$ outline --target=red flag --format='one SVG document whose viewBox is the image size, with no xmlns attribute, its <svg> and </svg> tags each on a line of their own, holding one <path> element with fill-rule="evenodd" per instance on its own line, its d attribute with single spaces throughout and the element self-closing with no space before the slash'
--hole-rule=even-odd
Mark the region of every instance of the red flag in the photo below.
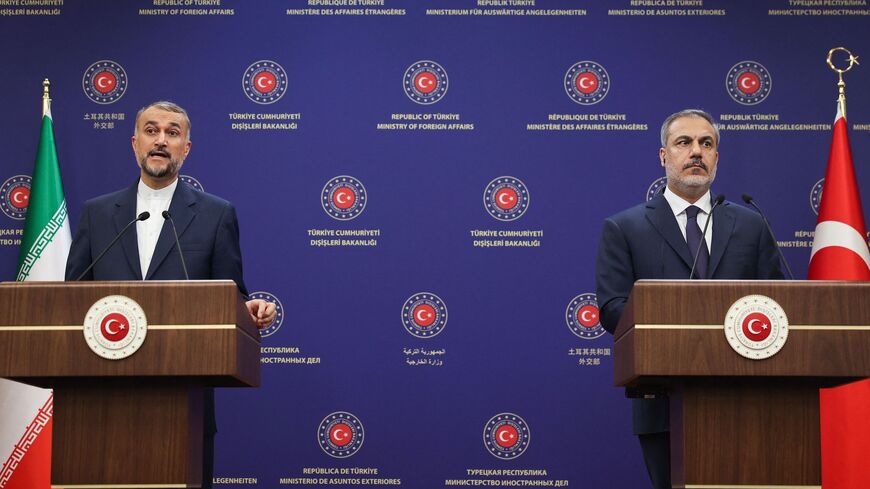
<svg viewBox="0 0 870 489">
<path fill-rule="evenodd" d="M 867 467 L 868 454 L 870 454 L 870 423 L 867 418 L 870 407 L 870 378 L 839 387 L 820 390 L 820 410 L 822 461 L 822 488 L 827 489 L 863 489 L 870 488 L 870 471 Z"/>
<path fill-rule="evenodd" d="M 838 109 L 834 125 L 828 164 L 808 272 L 808 280 L 870 280 L 870 251 L 868 247 L 859 191 L 853 165 L 847 130 L 847 121 L 838 104 Z"/>
<path fill-rule="evenodd" d="M 0 489 L 49 489 L 51 468 L 51 435 L 53 408 L 53 396 L 51 390 L 38 388 L 0 378 L 0 406 L 3 412 L 0 421 Z"/>
</svg>

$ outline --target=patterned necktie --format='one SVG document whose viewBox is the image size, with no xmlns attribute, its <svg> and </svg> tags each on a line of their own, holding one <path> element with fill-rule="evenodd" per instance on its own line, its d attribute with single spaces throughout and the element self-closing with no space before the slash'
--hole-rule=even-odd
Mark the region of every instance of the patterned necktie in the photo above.
<svg viewBox="0 0 870 489">
<path fill-rule="evenodd" d="M 687 222 L 686 229 L 686 240 L 693 260 L 700 247 L 700 251 L 698 255 L 694 276 L 700 279 L 706 279 L 709 260 L 709 252 L 707 248 L 706 243 L 702 236 L 702 232 L 696 217 L 701 209 L 693 205 L 686 209 Z"/>
</svg>

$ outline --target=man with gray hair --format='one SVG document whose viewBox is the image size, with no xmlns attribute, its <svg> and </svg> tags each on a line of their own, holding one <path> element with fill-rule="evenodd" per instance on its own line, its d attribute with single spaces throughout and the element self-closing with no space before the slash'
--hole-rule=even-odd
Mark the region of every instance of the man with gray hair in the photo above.
<svg viewBox="0 0 870 489">
<path fill-rule="evenodd" d="M 781 279 L 783 275 L 774 243 L 758 213 L 725 201 L 715 207 L 710 191 L 718 167 L 720 135 L 711 116 L 702 110 L 688 109 L 670 115 L 662 125 L 659 159 L 667 178 L 667 185 L 663 193 L 642 204 L 623 211 L 605 220 L 596 261 L 597 296 L 602 327 L 614 333 L 635 281 L 642 279 Z M 669 418 L 669 401 L 667 395 L 655 394 L 632 400 L 634 433 L 638 436 L 649 475 L 655 489 L 671 489 Z M 701 233 L 706 221 L 710 221 L 706 233 Z"/>
<path fill-rule="evenodd" d="M 179 183 L 179 172 L 191 148 L 189 116 L 183 108 L 171 102 L 159 101 L 143 107 L 137 114 L 131 144 L 141 173 L 135 184 L 125 189 L 87 201 L 82 208 L 78 226 L 67 261 L 66 280 L 164 280 L 193 279 L 233 279 L 243 296 L 248 294 L 243 278 L 238 224 L 234 207 L 227 201 Z M 210 488 L 212 480 L 213 440 L 215 431 L 213 390 L 204 392 L 205 411 L 203 473 L 203 488 Z M 276 305 L 258 298 L 245 302 L 252 320 L 260 329 L 269 326 L 276 316 Z M 151 217 L 136 220 L 136 226 L 127 233 L 94 264 L 97 257 L 127 225 L 146 213 Z M 169 218 L 174 220 L 181 249 L 177 248 Z"/>
</svg>

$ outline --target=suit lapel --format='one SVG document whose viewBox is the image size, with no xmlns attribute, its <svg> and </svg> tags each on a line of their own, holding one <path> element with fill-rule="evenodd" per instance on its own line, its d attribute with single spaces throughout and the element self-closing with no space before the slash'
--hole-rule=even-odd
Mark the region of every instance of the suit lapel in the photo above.
<svg viewBox="0 0 870 489">
<path fill-rule="evenodd" d="M 736 221 L 733 210 L 730 208 L 730 204 L 726 202 L 720 206 L 721 208 L 713 211 L 716 213 L 713 219 L 712 247 L 708 272 L 707 277 L 713 278 L 717 267 L 723 256 L 728 243 L 733 232 Z"/>
<path fill-rule="evenodd" d="M 138 180 L 135 184 L 120 195 L 115 204 L 114 222 L 116 234 L 121 232 L 126 225 L 131 221 L 136 218 L 136 204 Z M 124 254 L 136 280 L 142 280 L 140 260 L 138 250 L 138 242 L 136 225 L 134 224 L 133 229 L 128 231 L 121 239 L 121 244 Z"/>
<path fill-rule="evenodd" d="M 191 189 L 183 182 L 179 181 L 177 187 L 170 204 L 169 211 L 175 223 L 179 238 L 181 238 L 195 216 L 194 207 L 196 200 L 195 191 Z M 152 278 L 156 271 L 175 246 L 175 238 L 172 231 L 171 225 L 168 221 L 163 224 L 148 271 L 146 275 L 146 280 Z M 179 265 L 178 276 L 183 273 Z M 162 220 L 163 216 L 153 216 Z"/>
<path fill-rule="evenodd" d="M 683 260 L 687 267 L 691 267 L 692 259 L 689 252 L 688 246 L 680 230 L 672 210 L 662 194 L 647 203 L 647 210 L 646 217 L 674 251 Z"/>
</svg>

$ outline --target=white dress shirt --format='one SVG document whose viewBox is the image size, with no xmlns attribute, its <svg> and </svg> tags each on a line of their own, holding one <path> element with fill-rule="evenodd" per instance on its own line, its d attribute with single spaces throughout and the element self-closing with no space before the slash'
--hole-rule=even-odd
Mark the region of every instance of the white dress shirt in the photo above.
<svg viewBox="0 0 870 489">
<path fill-rule="evenodd" d="M 146 211 L 150 213 L 150 218 L 144 221 L 137 222 L 136 226 L 140 264 L 143 279 L 145 278 L 149 267 L 165 220 L 162 215 L 163 211 L 168 210 L 174 193 L 177 187 L 178 179 L 166 187 L 154 190 L 140 180 L 137 189 L 137 203 L 136 214 Z"/>
<path fill-rule="evenodd" d="M 686 201 L 671 191 L 667 186 L 663 194 L 676 218 L 676 219 L 684 240 L 686 239 L 686 228 L 688 219 L 685 211 L 689 206 L 694 205 L 700 209 L 697 215 L 697 221 L 699 228 L 703 231 L 707 216 L 710 216 L 710 221 L 705 236 L 705 240 L 709 254 L 711 249 L 712 241 L 713 218 L 710 215 L 712 208 L 711 194 L 709 190 L 697 201 L 693 204 Z"/>
</svg>

